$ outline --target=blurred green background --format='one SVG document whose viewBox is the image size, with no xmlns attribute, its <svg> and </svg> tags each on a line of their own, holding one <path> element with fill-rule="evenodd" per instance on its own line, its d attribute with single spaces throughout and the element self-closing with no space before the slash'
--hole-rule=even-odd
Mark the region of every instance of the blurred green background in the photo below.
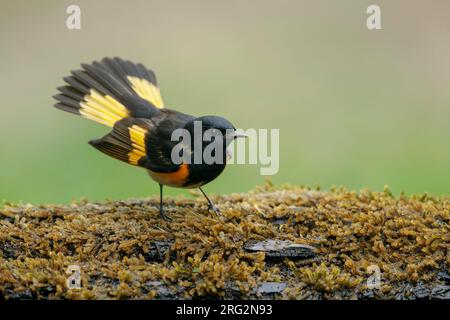
<svg viewBox="0 0 450 320">
<path fill-rule="evenodd" d="M 19 1 L 2 1 L 0 11 L 0 95 L 0 200 L 40 203 L 54 202 L 61 203 L 84 197 L 97 200 L 148 196 L 157 194 L 158 188 L 143 171 L 104 156 L 88 145 L 87 141 L 104 135 L 108 128 L 54 109 L 52 96 L 66 75 L 80 64 L 107 56 L 118 56 L 143 63 L 156 71 L 166 106 L 196 115 L 217 114 L 228 118 L 239 128 L 280 128 L 280 172 L 271 178 L 274 183 L 319 184 L 324 188 L 339 184 L 354 189 L 366 187 L 379 190 L 389 183 L 393 192 L 450 194 L 450 40 L 450 1 L 334 1 L 210 1 Z M 257 165 L 232 165 L 215 181 L 205 188 L 209 193 L 226 193 L 244 191 L 264 182 Z M 366 7 L 373 3 L 381 5 L 383 30 L 369 31 L 366 27 Z M 65 27 L 66 9 L 71 3 L 81 6 L 82 30 L 73 32 Z M 168 189 L 169 194 L 187 193 L 182 190 Z"/>
</svg>

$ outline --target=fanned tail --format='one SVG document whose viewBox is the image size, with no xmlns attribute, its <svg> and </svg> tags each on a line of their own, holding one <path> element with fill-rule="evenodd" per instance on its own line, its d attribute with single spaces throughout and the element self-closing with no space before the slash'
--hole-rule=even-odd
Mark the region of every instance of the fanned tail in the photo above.
<svg viewBox="0 0 450 320">
<path fill-rule="evenodd" d="M 91 64 L 82 64 L 83 70 L 72 71 L 70 76 L 63 78 L 68 85 L 57 88 L 61 92 L 53 97 L 58 101 L 54 107 L 68 112 L 73 113 L 110 127 L 122 119 L 129 117 L 149 119 L 158 114 L 160 109 L 164 107 L 154 72 L 145 68 L 142 64 L 137 64 L 117 58 L 105 58 L 100 62 L 95 61 Z"/>
</svg>

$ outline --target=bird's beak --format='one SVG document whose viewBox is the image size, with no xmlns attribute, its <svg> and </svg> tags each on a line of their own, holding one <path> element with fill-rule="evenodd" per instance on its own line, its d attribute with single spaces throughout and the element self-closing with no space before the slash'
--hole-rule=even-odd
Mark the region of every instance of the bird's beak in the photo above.
<svg viewBox="0 0 450 320">
<path fill-rule="evenodd" d="M 235 131 L 234 132 L 234 138 L 243 138 L 241 137 L 245 138 L 249 136 L 243 132 Z"/>
</svg>

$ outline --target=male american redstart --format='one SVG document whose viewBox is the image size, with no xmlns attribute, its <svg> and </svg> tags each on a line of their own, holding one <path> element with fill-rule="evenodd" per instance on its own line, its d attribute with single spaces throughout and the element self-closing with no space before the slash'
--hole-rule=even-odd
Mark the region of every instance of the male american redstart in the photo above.
<svg viewBox="0 0 450 320">
<path fill-rule="evenodd" d="M 145 168 L 149 174 L 160 186 L 160 216 L 164 219 L 168 219 L 164 213 L 162 199 L 164 186 L 183 188 L 199 188 L 207 200 L 210 209 L 217 210 L 201 187 L 218 177 L 225 168 L 227 155 L 226 148 L 233 139 L 241 135 L 229 121 L 224 118 L 216 116 L 208 116 L 196 117 L 177 111 L 165 108 L 154 72 L 139 63 L 134 63 L 117 58 L 104 58 L 101 62 L 95 61 L 90 64 L 82 64 L 82 70 L 72 71 L 70 76 L 63 78 L 68 85 L 57 88 L 61 92 L 53 97 L 57 100 L 56 108 L 78 115 L 113 128 L 111 132 L 102 138 L 88 142 L 95 148 L 112 157 L 132 165 Z M 195 138 L 194 127 L 200 122 L 202 132 L 209 130 L 218 132 L 223 148 L 219 161 L 209 164 L 204 161 L 194 161 L 194 139 L 186 146 L 185 161 L 172 161 L 172 150 L 180 142 L 172 139 L 172 133 L 177 129 L 185 129 Z M 208 146 L 202 143 L 201 153 Z"/>
</svg>

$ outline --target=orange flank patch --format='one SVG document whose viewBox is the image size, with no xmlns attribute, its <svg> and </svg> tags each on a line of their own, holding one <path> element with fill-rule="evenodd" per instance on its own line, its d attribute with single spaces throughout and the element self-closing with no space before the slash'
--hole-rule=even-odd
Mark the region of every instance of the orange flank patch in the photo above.
<svg viewBox="0 0 450 320">
<path fill-rule="evenodd" d="M 174 187 L 182 187 L 183 185 L 186 181 L 188 177 L 189 173 L 189 169 L 187 164 L 182 164 L 177 171 L 169 173 L 160 173 L 149 170 L 148 171 L 149 174 L 152 179 L 159 183 L 163 185 Z"/>
</svg>

